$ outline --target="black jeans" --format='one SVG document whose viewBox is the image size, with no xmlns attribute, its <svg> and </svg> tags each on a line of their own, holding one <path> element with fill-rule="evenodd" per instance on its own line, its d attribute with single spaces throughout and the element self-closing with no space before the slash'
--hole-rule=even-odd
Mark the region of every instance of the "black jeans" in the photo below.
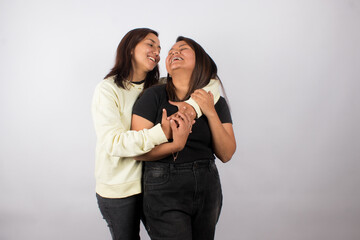
<svg viewBox="0 0 360 240">
<path fill-rule="evenodd" d="M 146 223 L 146 228 L 152 240 L 210 240 L 214 239 L 215 229 L 220 213 L 222 204 L 222 191 L 218 172 L 214 160 L 203 160 L 190 163 L 175 164 L 156 162 L 145 162 L 143 182 L 144 184 L 143 206 Z"/>
<path fill-rule="evenodd" d="M 118 198 L 114 199 L 101 197 L 100 195 L 96 194 L 97 199 L 99 207 L 103 217 L 106 221 L 110 230 L 113 240 L 139 240 L 140 238 L 139 234 L 140 230 L 140 219 L 142 211 L 142 196 L 143 195 L 139 194 L 125 198 Z"/>
</svg>

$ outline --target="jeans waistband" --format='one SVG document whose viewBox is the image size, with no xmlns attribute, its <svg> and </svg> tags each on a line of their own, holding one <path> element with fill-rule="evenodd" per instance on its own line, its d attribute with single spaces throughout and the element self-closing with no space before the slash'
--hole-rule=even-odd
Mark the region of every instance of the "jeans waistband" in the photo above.
<svg viewBox="0 0 360 240">
<path fill-rule="evenodd" d="M 213 164 L 215 164 L 215 161 L 212 159 L 207 159 L 205 160 L 198 160 L 193 162 L 183 163 L 167 163 L 152 161 L 154 162 L 146 162 L 145 167 L 145 169 L 157 168 L 168 169 L 175 169 L 180 170 L 185 169 L 204 168 L 209 167 Z"/>
</svg>

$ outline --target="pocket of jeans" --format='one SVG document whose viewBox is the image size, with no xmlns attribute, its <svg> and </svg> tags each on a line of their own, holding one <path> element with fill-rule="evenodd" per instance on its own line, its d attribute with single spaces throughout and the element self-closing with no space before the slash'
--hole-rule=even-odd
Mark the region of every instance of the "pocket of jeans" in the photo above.
<svg viewBox="0 0 360 240">
<path fill-rule="evenodd" d="M 152 169 L 147 169 L 144 174 L 144 181 L 145 185 L 150 185 L 152 186 L 164 184 L 169 181 L 169 171 L 168 169 L 158 168 L 150 168 Z"/>
<path fill-rule="evenodd" d="M 213 162 L 211 163 L 210 164 L 210 170 L 213 175 L 218 178 L 220 178 L 219 175 L 219 173 L 215 163 Z"/>
</svg>

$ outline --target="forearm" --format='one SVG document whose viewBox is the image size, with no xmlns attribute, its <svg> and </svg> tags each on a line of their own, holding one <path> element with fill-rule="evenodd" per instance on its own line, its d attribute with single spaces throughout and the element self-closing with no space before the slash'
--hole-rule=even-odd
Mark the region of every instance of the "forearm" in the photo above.
<svg viewBox="0 0 360 240">
<path fill-rule="evenodd" d="M 212 79 L 211 79 L 208 85 L 207 85 L 203 88 L 201 88 L 207 92 L 211 91 L 214 96 L 214 104 L 216 104 L 220 97 L 220 87 L 221 85 L 220 80 Z M 202 116 L 202 114 L 203 114 L 201 109 L 195 100 L 192 97 L 185 101 L 185 102 L 192 106 L 194 109 L 197 115 L 196 118 L 198 118 Z"/>
<path fill-rule="evenodd" d="M 228 123 L 222 124 L 217 114 L 211 117 L 208 117 L 209 124 L 211 131 L 213 142 L 213 146 L 215 154 L 222 162 L 226 162 L 230 160 L 232 157 L 236 149 L 236 143 L 234 135 L 232 128 L 232 124 Z"/>
<path fill-rule="evenodd" d="M 164 133 L 163 133 L 160 125 L 157 125 L 150 129 L 144 129 L 140 131 L 128 131 L 120 132 L 122 131 L 117 131 L 99 134 L 103 140 L 99 139 L 100 142 L 102 142 L 102 146 L 106 148 L 107 151 L 110 156 L 119 157 L 132 157 L 140 155 L 148 152 L 156 146 L 167 141 Z"/>
<path fill-rule="evenodd" d="M 165 143 L 157 146 L 147 153 L 136 157 L 135 156 L 135 160 L 146 161 L 153 161 L 161 159 L 166 157 L 175 152 L 179 151 L 179 147 L 175 145 L 172 141 L 171 143 Z"/>
<path fill-rule="evenodd" d="M 120 106 L 126 107 L 130 107 L 127 102 L 120 104 L 120 102 L 128 97 L 127 93 L 120 90 L 109 82 L 103 81 L 96 88 L 94 94 L 92 105 L 92 113 L 97 139 L 97 147 L 102 149 L 107 154 L 113 157 L 131 157 L 143 154 L 151 150 L 156 145 L 166 142 L 168 141 L 160 125 L 150 127 L 140 131 L 130 131 L 128 125 L 130 113 L 124 112 L 124 114 L 119 114 L 125 110 Z"/>
</svg>

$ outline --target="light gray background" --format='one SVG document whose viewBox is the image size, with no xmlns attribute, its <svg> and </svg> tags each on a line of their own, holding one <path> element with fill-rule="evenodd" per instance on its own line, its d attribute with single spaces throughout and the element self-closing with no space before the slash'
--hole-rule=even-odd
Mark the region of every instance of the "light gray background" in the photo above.
<svg viewBox="0 0 360 240">
<path fill-rule="evenodd" d="M 27 239 L 110 239 L 110 235 L 97 207 L 94 190 L 94 158 L 95 138 L 90 111 L 91 100 L 94 88 L 108 72 L 114 61 L 116 47 L 126 32 L 135 27 L 149 27 L 159 31 L 162 48 L 161 75 L 165 76 L 164 60 L 167 52 L 179 34 L 193 38 L 204 47 L 217 63 L 230 102 L 238 147 L 232 161 L 226 164 L 218 162 L 223 188 L 224 204 L 216 235 L 218 240 L 355 240 L 360 239 L 360 153 L 360 110 L 360 2 L 355 0 L 250 0 L 116 1 L 42 1 L 0 0 L 0 148 L 0 240 Z M 149 239 L 142 229 L 143 239 Z"/>
</svg>

